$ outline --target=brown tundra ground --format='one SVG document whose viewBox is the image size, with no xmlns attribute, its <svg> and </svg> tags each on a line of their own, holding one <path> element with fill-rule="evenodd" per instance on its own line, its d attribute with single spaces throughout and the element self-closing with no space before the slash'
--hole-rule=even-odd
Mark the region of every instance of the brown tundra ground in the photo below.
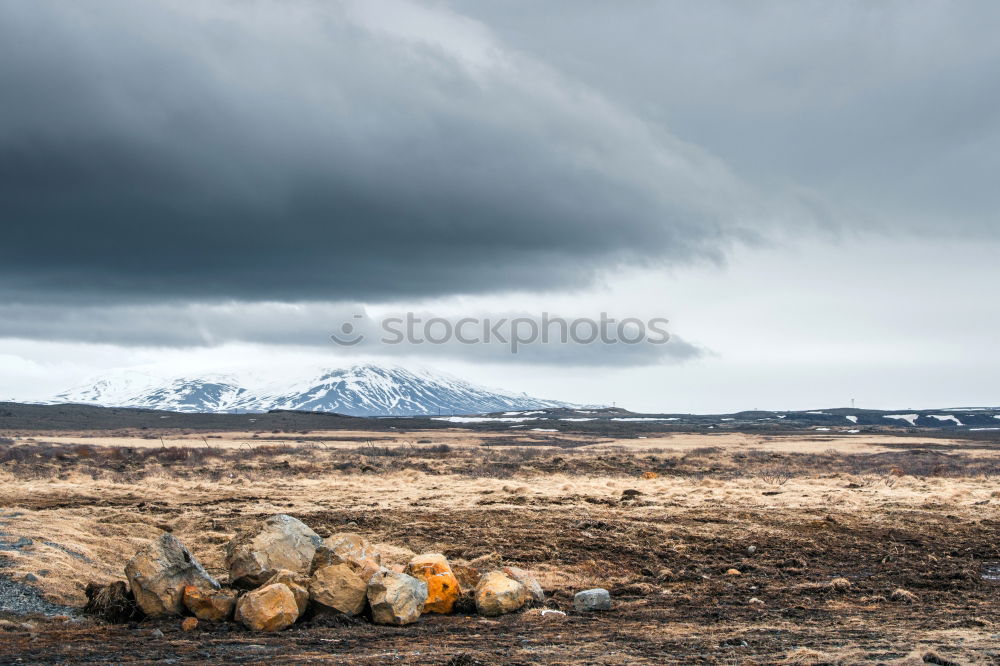
<svg viewBox="0 0 1000 666">
<path fill-rule="evenodd" d="M 487 556 L 534 571 L 548 594 L 547 606 L 569 612 L 564 619 L 531 611 L 488 620 L 474 615 L 427 616 L 407 627 L 376 626 L 361 620 L 307 620 L 280 634 L 253 634 L 235 625 L 202 623 L 193 632 L 181 632 L 179 619 L 112 625 L 52 606 L 48 615 L 4 615 L 0 622 L 0 662 L 299 663 L 303 662 L 485 664 L 505 663 L 850 664 L 1000 664 L 1000 452 L 995 443 L 888 436 L 779 436 L 675 434 L 628 440 L 436 430 L 409 433 L 319 432 L 259 436 L 242 433 L 167 434 L 162 442 L 137 433 L 10 433 L 0 450 L 0 596 L 37 590 L 47 602 L 77 608 L 83 605 L 85 583 L 123 579 L 123 564 L 148 540 L 168 530 L 190 547 L 212 573 L 224 578 L 223 546 L 239 530 L 275 513 L 290 513 L 322 534 L 357 531 L 379 545 L 388 564 L 404 564 L 413 553 L 440 552 L 459 563 Z M 599 585 L 611 590 L 614 606 L 610 612 L 583 615 L 572 612 L 573 592 Z"/>
</svg>

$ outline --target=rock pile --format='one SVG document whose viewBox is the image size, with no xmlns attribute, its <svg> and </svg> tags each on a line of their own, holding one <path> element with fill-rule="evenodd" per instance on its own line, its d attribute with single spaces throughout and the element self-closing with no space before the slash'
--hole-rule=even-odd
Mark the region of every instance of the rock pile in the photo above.
<svg viewBox="0 0 1000 666">
<path fill-rule="evenodd" d="M 528 571 L 515 567 L 500 567 L 497 561 L 452 566 L 442 554 L 417 554 L 401 571 L 383 567 L 380 555 L 368 540 L 354 533 L 339 533 L 324 539 L 299 520 L 287 515 L 276 515 L 230 541 L 224 553 L 229 585 L 223 586 L 206 571 L 191 552 L 171 534 L 164 534 L 135 555 L 124 567 L 130 591 L 120 582 L 98 587 L 107 589 L 104 596 L 125 599 L 127 592 L 146 616 L 189 615 L 185 630 L 196 628 L 199 621 L 221 622 L 233 620 L 255 631 L 282 631 L 300 619 L 329 613 L 368 617 L 377 624 L 404 625 L 417 621 L 423 613 L 452 614 L 457 604 L 486 616 L 500 616 L 546 600 L 540 584 Z M 606 608 L 608 601 L 587 604 L 587 610 Z M 480 563 L 492 568 L 483 572 Z"/>
</svg>

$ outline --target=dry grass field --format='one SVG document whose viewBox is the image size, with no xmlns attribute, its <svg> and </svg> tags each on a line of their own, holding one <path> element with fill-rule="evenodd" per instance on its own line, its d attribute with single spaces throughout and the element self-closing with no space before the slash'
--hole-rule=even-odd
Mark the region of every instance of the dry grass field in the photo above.
<svg viewBox="0 0 1000 666">
<path fill-rule="evenodd" d="M 673 434 L 626 440 L 541 433 L 486 433 L 455 429 L 423 432 L 169 433 L 151 440 L 148 433 L 67 432 L 9 433 L 0 451 L 0 572 L 9 583 L 29 585 L 54 604 L 80 608 L 86 583 L 123 579 L 122 565 L 148 540 L 168 530 L 191 548 L 211 572 L 223 576 L 223 547 L 238 529 L 275 513 L 291 513 L 321 534 L 355 530 L 380 545 L 385 562 L 401 566 L 416 552 L 442 552 L 455 562 L 502 561 L 534 571 L 546 590 L 549 606 L 569 612 L 564 618 L 532 611 L 487 620 L 473 615 L 434 616 L 407 627 L 376 626 L 360 621 L 307 620 L 280 634 L 254 634 L 232 625 L 203 625 L 184 633 L 175 620 L 112 625 L 82 616 L 6 615 L 0 622 L 0 662 L 303 662 L 487 664 L 506 663 L 849 664 L 1000 664 L 1000 450 L 989 443 L 872 435 L 859 437 Z M 611 590 L 614 606 L 608 613 L 583 615 L 572 612 L 573 592 L 597 585 Z"/>
</svg>

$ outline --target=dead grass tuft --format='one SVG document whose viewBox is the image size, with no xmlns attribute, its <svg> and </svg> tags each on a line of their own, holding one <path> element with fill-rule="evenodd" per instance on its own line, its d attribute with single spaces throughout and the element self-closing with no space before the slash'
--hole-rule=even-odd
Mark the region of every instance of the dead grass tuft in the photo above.
<svg viewBox="0 0 1000 666">
<path fill-rule="evenodd" d="M 133 596 L 124 581 L 116 581 L 108 584 L 89 583 L 85 590 L 87 602 L 83 609 L 85 613 L 98 617 L 113 623 L 122 623 L 143 618 L 143 614 L 136 604 Z"/>
</svg>

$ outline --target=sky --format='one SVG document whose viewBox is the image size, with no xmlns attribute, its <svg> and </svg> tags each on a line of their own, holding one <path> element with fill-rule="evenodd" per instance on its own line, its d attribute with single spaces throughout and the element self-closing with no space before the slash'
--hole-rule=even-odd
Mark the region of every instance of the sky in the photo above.
<svg viewBox="0 0 1000 666">
<path fill-rule="evenodd" d="M 41 400 L 108 371 L 137 366 L 162 375 L 211 372 L 236 366 L 335 367 L 368 359 L 435 367 L 486 385 L 585 404 L 616 404 L 643 411 L 709 412 L 858 406 L 886 408 L 996 405 L 1000 205 L 1000 45 L 994 37 L 1000 6 L 991 2 L 775 2 L 355 0 L 255 0 L 244 2 L 0 0 L 0 369 L 0 399 Z M 358 347 L 337 346 L 330 337 L 345 322 L 376 323 L 407 312 L 450 319 L 539 317 L 668 319 L 671 340 L 665 344 L 526 345 L 519 354 L 488 344 L 383 345 L 370 336 Z"/>
</svg>

